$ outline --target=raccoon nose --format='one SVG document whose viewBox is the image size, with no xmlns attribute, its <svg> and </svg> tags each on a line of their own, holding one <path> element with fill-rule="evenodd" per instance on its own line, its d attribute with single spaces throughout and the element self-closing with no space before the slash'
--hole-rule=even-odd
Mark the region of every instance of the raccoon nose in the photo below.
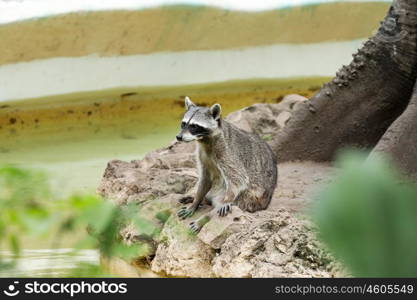
<svg viewBox="0 0 417 300">
<path fill-rule="evenodd" d="M 182 141 L 182 134 L 181 136 L 180 134 L 176 136 L 176 138 L 178 141 Z"/>
</svg>

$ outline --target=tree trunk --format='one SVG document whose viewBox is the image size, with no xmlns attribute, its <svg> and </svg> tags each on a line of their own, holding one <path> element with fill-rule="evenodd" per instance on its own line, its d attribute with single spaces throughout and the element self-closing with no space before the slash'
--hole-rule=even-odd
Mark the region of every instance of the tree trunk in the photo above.
<svg viewBox="0 0 417 300">
<path fill-rule="evenodd" d="M 339 148 L 346 147 L 373 148 L 390 125 L 406 108 L 412 93 L 417 74 L 417 0 L 395 0 L 377 33 L 367 41 L 354 57 L 350 65 L 342 67 L 331 82 L 327 84 L 307 103 L 292 118 L 284 129 L 278 133 L 273 142 L 273 149 L 277 154 L 279 161 L 301 160 L 327 161 L 332 159 Z"/>
<path fill-rule="evenodd" d="M 417 179 L 417 84 L 416 84 L 412 98 L 407 108 L 403 113 L 389 128 L 383 136 L 373 151 L 373 153 L 382 153 L 388 156 L 397 167 L 409 176 Z"/>
</svg>

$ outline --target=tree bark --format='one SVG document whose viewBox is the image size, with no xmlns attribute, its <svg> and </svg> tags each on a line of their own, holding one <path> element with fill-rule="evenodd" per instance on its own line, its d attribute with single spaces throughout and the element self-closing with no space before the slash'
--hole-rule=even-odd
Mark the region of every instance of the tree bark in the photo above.
<svg viewBox="0 0 417 300">
<path fill-rule="evenodd" d="M 409 102 L 417 75 L 417 0 L 395 0 L 388 12 L 377 33 L 367 41 L 364 45 L 353 57 L 353 61 L 347 66 L 342 67 L 331 82 L 324 85 L 320 91 L 294 115 L 285 128 L 275 137 L 272 145 L 279 161 L 299 160 L 327 161 L 332 159 L 339 148 L 346 147 L 373 148 L 391 124 L 404 110 Z"/>
<path fill-rule="evenodd" d="M 389 128 L 375 147 L 372 153 L 380 153 L 385 154 L 406 176 L 417 178 L 417 84 L 416 84 L 412 98 L 406 110 L 401 115 Z"/>
</svg>

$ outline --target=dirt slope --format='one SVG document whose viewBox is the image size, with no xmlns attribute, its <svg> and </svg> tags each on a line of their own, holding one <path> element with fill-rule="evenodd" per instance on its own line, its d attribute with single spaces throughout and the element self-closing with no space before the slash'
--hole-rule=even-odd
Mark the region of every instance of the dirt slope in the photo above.
<svg viewBox="0 0 417 300">
<path fill-rule="evenodd" d="M 222 49 L 251 46 L 268 45 L 278 43 L 315 43 L 325 41 L 359 39 L 369 37 L 384 15 L 388 6 L 388 3 L 333 3 L 251 13 L 225 10 L 200 6 L 176 6 L 134 11 L 109 11 L 74 13 L 10 24 L 0 26 L 0 42 L 3 46 L 0 50 L 0 65 L 23 61 L 53 57 L 83 56 L 95 53 L 102 56 L 129 55 L 163 51 L 205 50 L 212 49 Z"/>
</svg>

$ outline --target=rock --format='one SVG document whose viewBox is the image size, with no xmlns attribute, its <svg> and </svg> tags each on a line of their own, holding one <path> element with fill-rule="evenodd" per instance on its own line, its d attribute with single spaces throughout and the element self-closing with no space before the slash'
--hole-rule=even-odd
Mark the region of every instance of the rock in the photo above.
<svg viewBox="0 0 417 300">
<path fill-rule="evenodd" d="M 271 136 L 277 132 L 280 128 L 276 121 L 278 114 L 284 110 L 278 109 L 279 104 L 255 104 L 253 105 L 230 114 L 225 119 L 239 128 L 248 132 L 253 132 L 259 135 L 264 138 Z"/>
<path fill-rule="evenodd" d="M 135 262 L 129 263 L 122 259 L 115 257 L 110 258 L 104 257 L 100 257 L 100 263 L 108 273 L 120 277 L 135 278 L 140 277 L 147 278 L 151 278 L 160 277 L 159 274 L 154 273 L 143 265 Z"/>
<path fill-rule="evenodd" d="M 215 253 L 214 249 L 204 243 L 196 236 L 190 233 L 188 229 L 176 216 L 172 216 L 168 221 L 160 235 L 158 247 L 154 259 L 152 260 L 151 269 L 154 272 L 165 274 L 169 276 L 180 277 L 213 277 L 214 274 L 210 265 Z"/>
<path fill-rule="evenodd" d="M 194 196 L 196 188 L 197 176 L 194 157 L 195 143 L 173 143 L 169 147 L 150 152 L 141 160 L 126 162 L 116 160 L 109 162 L 98 190 L 101 195 L 123 208 L 127 210 L 148 225 L 139 227 L 128 221 L 119 227 L 121 240 L 126 244 L 145 244 L 147 250 L 125 265 L 114 260 L 109 263 L 116 275 L 125 272 L 127 276 L 136 276 L 132 269 L 137 270 L 137 276 L 200 277 L 327 277 L 336 275 L 334 260 L 328 256 L 314 237 L 314 228 L 306 221 L 301 221 L 295 216 L 307 202 L 307 192 L 314 183 L 324 181 L 329 167 L 323 168 L 319 173 L 317 166 L 309 168 L 299 163 L 291 167 L 287 164 L 282 170 L 286 177 L 279 184 L 270 206 L 267 210 L 254 213 L 247 213 L 234 206 L 231 214 L 222 218 L 215 217 L 205 225 L 197 236 L 189 233 L 188 223 L 213 208 L 206 206 L 201 207 L 195 215 L 184 221 L 180 221 L 176 215 L 180 205 L 179 200 L 186 196 Z M 297 105 L 306 105 L 306 98 L 296 95 L 289 95 L 279 104 L 256 104 L 228 115 L 227 120 L 245 130 L 258 133 L 267 140 L 287 123 Z"/>
<path fill-rule="evenodd" d="M 291 117 L 293 112 L 299 108 L 299 105 L 303 105 L 308 99 L 299 95 L 294 94 L 290 95 L 287 95 L 280 103 L 274 104 L 261 103 L 253 105 L 232 113 L 227 116 L 226 120 L 245 131 L 256 133 L 268 141 L 271 140 L 272 136 L 276 134 L 278 130 L 282 129 Z"/>
<path fill-rule="evenodd" d="M 193 143 L 182 143 L 174 142 L 166 148 L 160 149 L 147 154 L 142 160 L 137 161 L 133 161 L 138 168 L 145 171 L 152 168 L 161 169 L 172 169 L 191 168 L 195 167 L 195 156 L 194 158 L 195 144 Z"/>
<path fill-rule="evenodd" d="M 302 105 L 308 102 L 308 98 L 305 97 L 297 94 L 288 94 L 290 95 L 286 95 L 280 103 L 283 107 L 283 109 L 290 110 L 294 111 L 298 109 L 300 105 Z"/>
<path fill-rule="evenodd" d="M 284 208 L 274 212 L 264 211 L 259 212 L 252 218 L 252 222 L 248 222 L 244 229 L 228 238 L 222 246 L 219 255 L 214 258 L 213 269 L 216 276 L 221 277 L 327 277 L 332 276 L 332 268 L 329 264 L 331 257 L 322 250 L 323 246 L 316 241 L 311 226 L 305 221 L 301 221 L 293 217 Z"/>
<path fill-rule="evenodd" d="M 208 223 L 204 226 L 198 235 L 199 239 L 211 247 L 215 249 L 220 249 L 223 244 L 229 236 L 240 231 L 250 216 L 246 215 L 242 210 L 237 207 L 233 207 L 232 213 L 222 218 L 217 218 L 213 219 Z"/>
<path fill-rule="evenodd" d="M 189 192 L 194 186 L 197 180 L 197 175 L 194 168 L 195 164 L 191 157 L 191 153 L 173 153 L 162 155 L 157 159 L 152 159 L 157 155 L 154 153 L 144 158 L 143 161 L 122 162 L 117 160 L 109 162 L 100 185 L 97 190 L 99 194 L 111 200 L 118 205 L 121 205 L 133 202 L 142 203 L 170 194 L 183 194 Z"/>
<path fill-rule="evenodd" d="M 278 125 L 282 128 L 284 127 L 291 117 L 291 113 L 287 111 L 283 111 L 285 112 L 280 113 L 277 118 L 276 121 Z"/>
<path fill-rule="evenodd" d="M 121 226 L 120 235 L 125 244 L 129 245 L 141 243 L 142 244 L 146 244 L 148 251 L 142 255 L 147 256 L 154 255 L 156 251 L 157 243 L 155 239 L 163 228 L 166 221 L 173 213 L 174 215 L 180 206 L 178 200 L 183 196 L 179 194 L 171 194 L 148 202 L 137 208 L 136 215 L 139 220 L 146 223 L 148 225 L 138 228 L 135 224 L 129 223 L 125 226 Z M 139 256 L 136 258 L 143 258 L 143 256 Z"/>
</svg>

